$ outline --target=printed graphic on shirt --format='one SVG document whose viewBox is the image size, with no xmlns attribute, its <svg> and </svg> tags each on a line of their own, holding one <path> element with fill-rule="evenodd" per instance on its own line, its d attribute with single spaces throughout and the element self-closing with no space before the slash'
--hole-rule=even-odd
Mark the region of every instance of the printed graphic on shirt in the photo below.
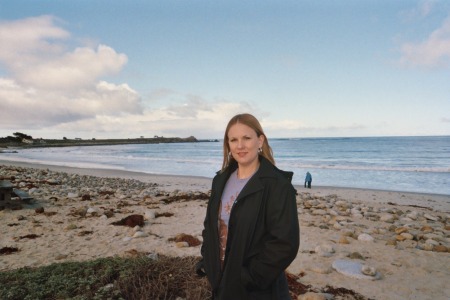
<svg viewBox="0 0 450 300">
<path fill-rule="evenodd" d="M 225 201 L 223 209 L 221 207 L 221 212 L 219 220 L 219 225 L 220 253 L 220 257 L 221 261 L 223 261 L 225 257 L 225 252 L 228 233 L 228 225 L 232 207 L 234 202 L 238 196 L 239 192 L 236 192 L 236 194 L 230 196 L 228 200 L 226 201 Z"/>
</svg>

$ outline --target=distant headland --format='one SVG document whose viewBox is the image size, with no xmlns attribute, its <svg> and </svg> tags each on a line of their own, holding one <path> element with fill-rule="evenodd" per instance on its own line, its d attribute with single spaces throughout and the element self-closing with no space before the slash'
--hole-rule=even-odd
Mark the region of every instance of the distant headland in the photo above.
<svg viewBox="0 0 450 300">
<path fill-rule="evenodd" d="M 171 137 L 155 136 L 152 138 L 146 138 L 142 136 L 138 138 L 107 139 L 98 139 L 94 138 L 90 139 L 75 138 L 71 139 L 64 137 L 61 139 L 46 139 L 40 138 L 36 139 L 24 133 L 16 132 L 12 136 L 4 137 L 0 137 L 0 148 L 24 148 L 47 147 L 58 147 L 81 146 L 117 145 L 126 144 L 147 144 L 170 143 L 182 143 L 205 142 L 219 142 L 216 139 L 200 140 L 192 136 L 184 138 L 178 137 Z"/>
</svg>

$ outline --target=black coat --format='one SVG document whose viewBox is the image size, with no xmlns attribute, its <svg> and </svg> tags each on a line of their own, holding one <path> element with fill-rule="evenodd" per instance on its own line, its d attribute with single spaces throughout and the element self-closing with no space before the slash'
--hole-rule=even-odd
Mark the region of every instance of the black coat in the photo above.
<svg viewBox="0 0 450 300">
<path fill-rule="evenodd" d="M 284 271 L 296 257 L 299 246 L 299 226 L 296 202 L 296 192 L 291 183 L 293 173 L 282 171 L 277 168 L 264 157 L 260 157 L 260 168 L 248 182 L 239 195 L 232 209 L 229 222 L 227 243 L 225 260 L 223 270 L 221 270 L 219 255 L 218 217 L 221 198 L 225 185 L 230 175 L 237 167 L 236 163 L 214 177 L 211 194 L 204 222 L 203 239 L 203 244 L 201 249 L 202 259 L 197 266 L 197 272 L 201 274 L 201 268 L 205 271 L 212 288 L 214 299 L 228 300 L 269 299 L 290 299 Z"/>
</svg>

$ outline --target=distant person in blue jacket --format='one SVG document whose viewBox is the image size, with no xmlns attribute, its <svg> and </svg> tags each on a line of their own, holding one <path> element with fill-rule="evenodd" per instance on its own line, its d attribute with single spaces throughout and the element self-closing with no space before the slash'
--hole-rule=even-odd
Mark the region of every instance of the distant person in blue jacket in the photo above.
<svg viewBox="0 0 450 300">
<path fill-rule="evenodd" d="M 311 172 L 307 172 L 306 174 L 304 187 L 307 188 L 305 187 L 311 188 L 312 177 L 310 173 Z"/>
</svg>

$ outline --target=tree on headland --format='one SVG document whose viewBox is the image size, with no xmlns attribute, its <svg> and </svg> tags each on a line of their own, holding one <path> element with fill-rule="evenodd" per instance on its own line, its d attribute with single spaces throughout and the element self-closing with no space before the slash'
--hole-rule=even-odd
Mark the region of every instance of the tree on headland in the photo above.
<svg viewBox="0 0 450 300">
<path fill-rule="evenodd" d="M 16 132 L 12 134 L 16 137 L 16 138 L 20 140 L 24 139 L 31 140 L 33 139 L 32 136 L 19 132 Z"/>
</svg>

